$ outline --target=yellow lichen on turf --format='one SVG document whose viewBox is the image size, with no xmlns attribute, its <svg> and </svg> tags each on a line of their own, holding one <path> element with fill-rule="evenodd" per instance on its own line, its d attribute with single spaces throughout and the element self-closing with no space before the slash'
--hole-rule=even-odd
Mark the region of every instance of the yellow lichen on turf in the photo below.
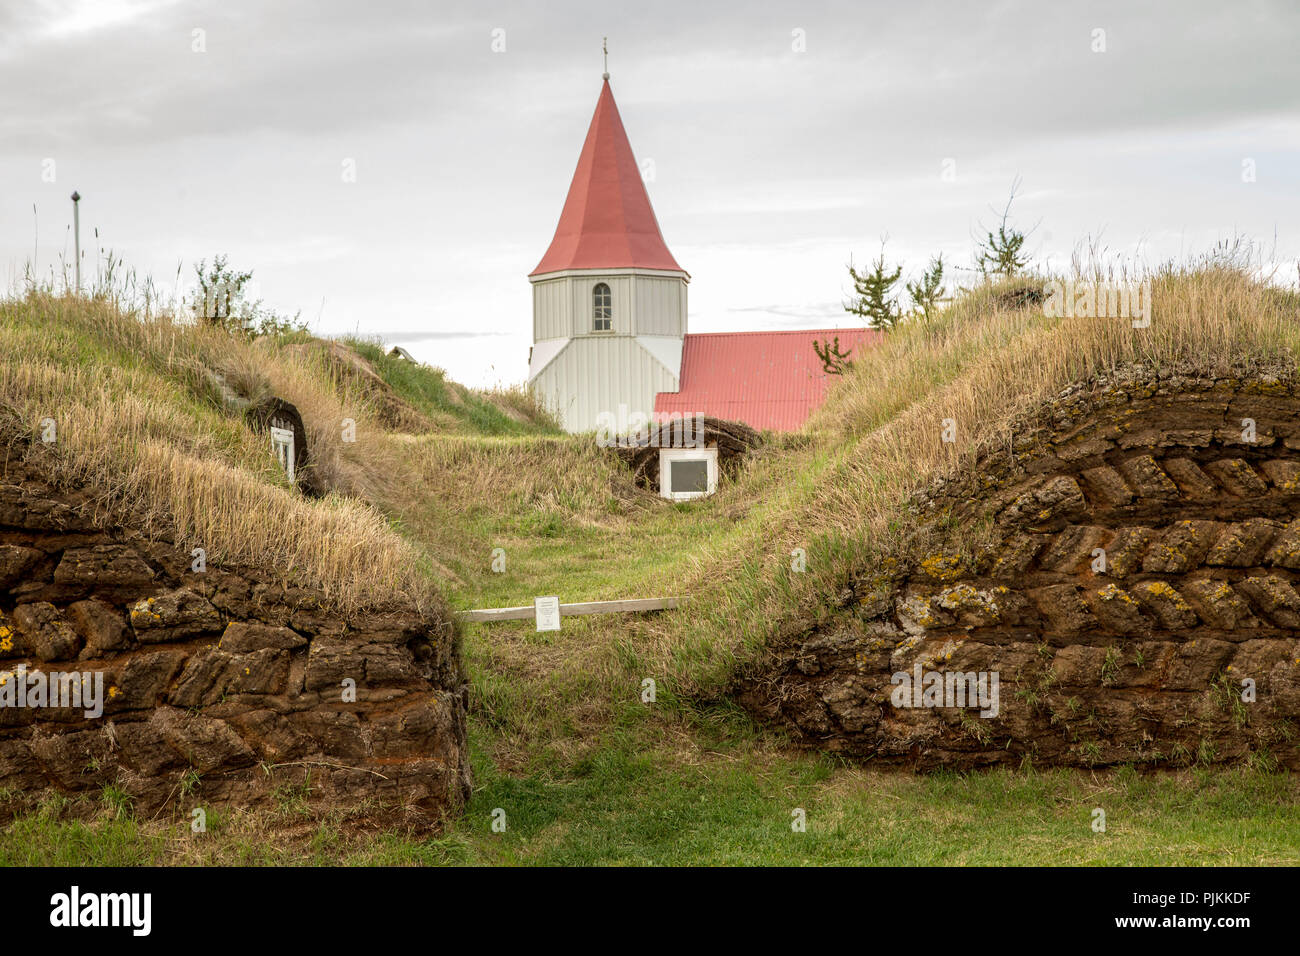
<svg viewBox="0 0 1300 956">
<path fill-rule="evenodd" d="M 944 582 L 952 581 L 962 576 L 966 571 L 966 565 L 963 556 L 959 554 L 949 555 L 941 553 L 935 553 L 923 558 L 920 563 L 922 570 L 933 579 Z"/>
<path fill-rule="evenodd" d="M 1097 596 L 1100 600 L 1109 602 L 1110 601 L 1118 600 L 1128 604 L 1136 606 L 1137 602 L 1128 592 L 1111 583 L 1100 589 Z"/>
</svg>

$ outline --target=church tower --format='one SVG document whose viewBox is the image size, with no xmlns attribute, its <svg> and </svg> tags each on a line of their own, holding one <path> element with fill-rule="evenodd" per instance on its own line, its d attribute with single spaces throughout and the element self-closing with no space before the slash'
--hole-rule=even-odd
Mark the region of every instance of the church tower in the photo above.
<svg viewBox="0 0 1300 956">
<path fill-rule="evenodd" d="M 675 260 L 664 242 L 605 72 L 602 88 L 553 240 L 529 278 L 533 289 L 533 346 L 530 357 L 529 383 L 570 433 L 595 430 L 612 418 L 625 423 L 623 415 L 652 414 L 657 393 L 679 391 L 683 343 L 687 328 L 687 286 L 690 277 Z"/>
</svg>

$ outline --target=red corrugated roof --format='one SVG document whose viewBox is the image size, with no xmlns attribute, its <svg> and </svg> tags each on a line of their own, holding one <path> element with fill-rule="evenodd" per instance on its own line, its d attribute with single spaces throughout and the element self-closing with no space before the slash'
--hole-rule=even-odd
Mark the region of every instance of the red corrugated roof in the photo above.
<svg viewBox="0 0 1300 956">
<path fill-rule="evenodd" d="M 605 80 L 555 234 L 543 259 L 530 275 L 574 269 L 637 268 L 682 271 L 663 240 L 607 79 Z"/>
<path fill-rule="evenodd" d="M 656 397 L 655 412 L 665 413 L 702 414 L 746 423 L 756 428 L 786 431 L 797 430 L 823 401 L 832 377 L 826 373 L 812 346 L 815 339 L 831 341 L 838 336 L 840 349 L 856 355 L 859 349 L 878 342 L 882 333 L 866 329 L 826 329 L 793 331 L 686 334 L 680 374 L 681 390 L 675 393 L 663 392 Z"/>
</svg>

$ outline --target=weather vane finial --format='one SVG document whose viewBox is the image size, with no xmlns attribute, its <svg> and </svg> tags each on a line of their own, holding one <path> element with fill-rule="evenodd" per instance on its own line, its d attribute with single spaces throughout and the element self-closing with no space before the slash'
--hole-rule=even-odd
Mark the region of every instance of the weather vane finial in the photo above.
<svg viewBox="0 0 1300 956">
<path fill-rule="evenodd" d="M 604 56 L 604 66 L 603 79 L 609 80 L 608 65 L 607 37 L 602 37 L 602 48 Z"/>
</svg>

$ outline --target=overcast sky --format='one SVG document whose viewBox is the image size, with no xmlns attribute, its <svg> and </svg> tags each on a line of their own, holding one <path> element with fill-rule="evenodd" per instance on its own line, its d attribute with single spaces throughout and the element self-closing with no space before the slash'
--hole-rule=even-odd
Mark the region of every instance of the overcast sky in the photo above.
<svg viewBox="0 0 1300 956">
<path fill-rule="evenodd" d="M 81 191 L 83 245 L 93 252 L 92 229 L 137 272 L 187 292 L 196 260 L 220 252 L 256 274 L 256 294 L 282 313 L 302 312 L 318 333 L 379 335 L 472 385 L 523 381 L 531 338 L 530 272 L 550 242 L 601 85 L 601 36 L 609 36 L 611 83 L 636 156 L 654 172 L 647 186 L 671 252 L 690 274 L 691 331 L 848 326 L 846 261 L 871 258 L 887 233 L 889 254 L 917 271 L 934 252 L 969 265 L 974 233 L 1022 177 L 1012 219 L 1035 230 L 1029 244 L 1037 259 L 1062 264 L 1085 237 L 1148 263 L 1186 256 L 1240 232 L 1260 240 L 1294 282 L 1300 242 L 1300 5 L 1293 0 L 1144 3 L 952 2 L 510 3 L 200 0 L 27 0 L 0 5 L 0 257 L 14 286 L 32 259 L 43 276 L 71 251 L 69 193 Z"/>
</svg>

